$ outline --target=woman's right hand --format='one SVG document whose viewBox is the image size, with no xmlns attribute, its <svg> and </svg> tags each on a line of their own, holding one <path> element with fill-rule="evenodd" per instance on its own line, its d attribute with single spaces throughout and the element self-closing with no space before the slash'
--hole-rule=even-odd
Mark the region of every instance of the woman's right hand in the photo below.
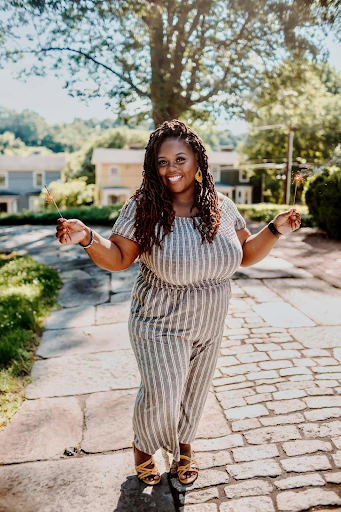
<svg viewBox="0 0 341 512">
<path fill-rule="evenodd" d="M 56 236 L 61 244 L 73 244 L 81 242 L 81 243 L 86 244 L 85 240 L 88 238 L 88 229 L 86 225 L 81 221 L 77 219 L 71 219 L 67 220 L 63 218 L 57 220 Z"/>
</svg>

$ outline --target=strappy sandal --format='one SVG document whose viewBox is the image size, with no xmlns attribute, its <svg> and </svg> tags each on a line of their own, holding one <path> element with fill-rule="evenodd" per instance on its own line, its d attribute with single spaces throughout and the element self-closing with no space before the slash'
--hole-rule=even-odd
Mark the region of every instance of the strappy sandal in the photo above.
<svg viewBox="0 0 341 512">
<path fill-rule="evenodd" d="M 154 463 L 153 459 L 153 455 L 148 460 L 144 462 L 139 465 L 135 465 L 135 469 L 137 473 L 138 478 L 146 484 L 149 485 L 154 485 L 158 484 L 161 480 L 161 476 L 158 469 L 155 465 L 155 463 L 153 468 L 147 468 L 148 464 Z M 146 479 L 151 476 L 158 476 L 159 478 L 158 480 L 154 481 L 146 480 Z M 135 453 L 135 446 L 132 442 L 133 450 Z"/>
<path fill-rule="evenodd" d="M 197 479 L 199 471 L 199 466 L 197 462 L 192 458 L 184 455 L 180 455 L 180 459 L 184 459 L 189 461 L 187 465 L 183 466 L 178 466 L 177 472 L 180 483 L 184 484 L 184 485 L 192 483 Z M 197 473 L 196 474 L 190 477 L 184 478 L 183 477 L 185 473 L 190 471 L 193 472 Z"/>
</svg>

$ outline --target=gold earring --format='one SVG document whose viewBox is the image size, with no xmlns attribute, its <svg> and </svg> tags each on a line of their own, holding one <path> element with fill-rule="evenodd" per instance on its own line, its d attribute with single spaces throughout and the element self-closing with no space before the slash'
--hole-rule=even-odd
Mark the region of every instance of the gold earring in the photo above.
<svg viewBox="0 0 341 512">
<path fill-rule="evenodd" d="M 195 179 L 200 183 L 202 183 L 203 179 L 202 171 L 201 170 L 199 166 L 195 175 Z"/>
</svg>

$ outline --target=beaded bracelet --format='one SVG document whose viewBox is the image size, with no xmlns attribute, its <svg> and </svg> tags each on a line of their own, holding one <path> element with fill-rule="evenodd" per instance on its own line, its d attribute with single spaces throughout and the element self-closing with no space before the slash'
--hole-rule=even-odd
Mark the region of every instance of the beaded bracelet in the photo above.
<svg viewBox="0 0 341 512">
<path fill-rule="evenodd" d="M 85 249 L 90 247 L 93 243 L 94 239 L 93 231 L 90 227 L 90 236 L 91 236 L 89 244 L 85 245 L 82 245 L 79 241 L 79 245 Z"/>
</svg>

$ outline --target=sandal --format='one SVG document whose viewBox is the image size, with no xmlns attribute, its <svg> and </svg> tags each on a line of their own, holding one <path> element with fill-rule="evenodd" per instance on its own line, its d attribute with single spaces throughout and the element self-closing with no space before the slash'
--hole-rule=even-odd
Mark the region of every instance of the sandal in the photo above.
<svg viewBox="0 0 341 512">
<path fill-rule="evenodd" d="M 185 459 L 189 461 L 187 465 L 183 466 L 178 466 L 177 472 L 180 483 L 184 484 L 184 485 L 192 483 L 197 479 L 199 471 L 199 466 L 197 462 L 192 458 L 184 455 L 180 455 L 180 459 Z M 184 474 L 190 471 L 195 472 L 196 474 L 190 477 L 184 478 Z"/>
<path fill-rule="evenodd" d="M 147 468 L 148 465 L 154 462 L 153 460 L 153 456 L 151 456 L 148 460 L 144 462 L 139 465 L 135 465 L 135 469 L 137 473 L 138 478 L 146 484 L 149 485 L 154 485 L 158 484 L 161 480 L 161 476 L 158 469 L 155 465 L 155 463 L 153 468 Z M 158 476 L 159 478 L 158 480 L 154 481 L 146 480 L 149 476 Z M 132 442 L 133 450 L 135 453 L 135 446 Z"/>
</svg>

